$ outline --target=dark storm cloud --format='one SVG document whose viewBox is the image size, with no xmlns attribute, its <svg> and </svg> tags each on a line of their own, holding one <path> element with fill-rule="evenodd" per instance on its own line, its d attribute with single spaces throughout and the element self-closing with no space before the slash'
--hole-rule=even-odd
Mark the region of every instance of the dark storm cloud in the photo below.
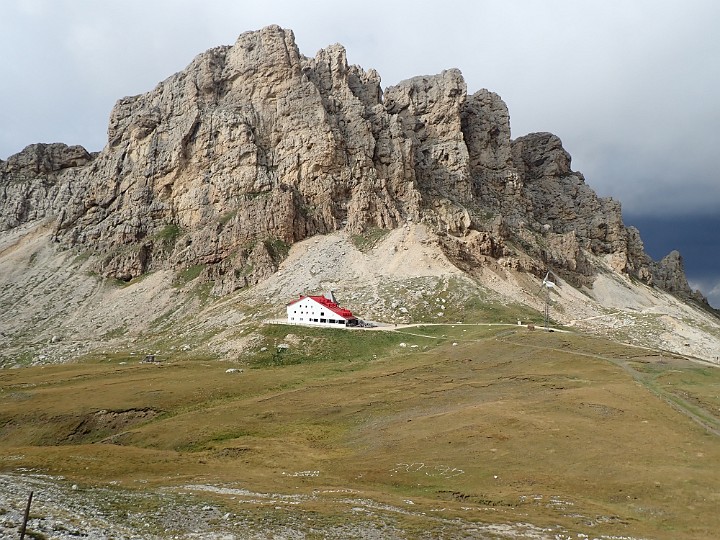
<svg viewBox="0 0 720 540">
<path fill-rule="evenodd" d="M 715 307 L 720 309 L 720 233 L 720 213 L 713 216 L 700 215 L 673 217 L 641 216 L 625 215 L 624 220 L 626 224 L 636 226 L 641 232 L 641 236 L 647 253 L 657 261 L 673 250 L 681 251 L 688 280 L 693 289 L 699 289 L 707 296 L 709 303 Z"/>
<path fill-rule="evenodd" d="M 485 87 L 500 94 L 509 106 L 514 137 L 533 131 L 551 131 L 559 136 L 573 157 L 573 168 L 584 173 L 588 183 L 601 194 L 621 200 L 625 212 L 638 216 L 716 216 L 720 207 L 720 178 L 715 166 L 720 120 L 720 42 L 717 38 L 720 2 L 709 0 L 582 0 L 510 0 L 441 2 L 391 1 L 338 2 L 327 0 L 246 2 L 231 0 L 5 0 L 0 25 L 0 158 L 5 158 L 31 143 L 60 141 L 99 150 L 105 144 L 108 115 L 117 98 L 150 90 L 161 80 L 186 66 L 195 55 L 217 45 L 232 44 L 239 33 L 275 23 L 294 31 L 301 52 L 311 57 L 321 48 L 337 41 L 347 47 L 349 62 L 379 71 L 385 86 L 416 75 L 437 73 L 451 67 L 461 68 L 471 93 Z"/>
</svg>

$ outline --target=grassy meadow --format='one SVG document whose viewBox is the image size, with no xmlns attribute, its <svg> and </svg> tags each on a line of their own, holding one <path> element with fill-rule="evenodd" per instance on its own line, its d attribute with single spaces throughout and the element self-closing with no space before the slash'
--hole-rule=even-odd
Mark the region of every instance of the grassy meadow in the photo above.
<svg viewBox="0 0 720 540">
<path fill-rule="evenodd" d="M 314 329 L 273 324 L 261 327 L 266 350 L 256 349 L 237 364 L 183 354 L 154 363 L 139 363 L 139 357 L 115 353 L 89 357 L 77 363 L 0 371 L 0 471 L 50 474 L 75 484 L 143 492 L 159 489 L 196 492 L 233 512 L 308 527 L 310 521 L 320 527 L 360 520 L 392 524 L 412 539 L 422 534 L 448 538 L 474 524 L 529 523 L 555 534 L 680 539 L 713 538 L 720 528 L 720 369 L 580 335 L 507 326 L 446 324 L 385 331 Z"/>
</svg>

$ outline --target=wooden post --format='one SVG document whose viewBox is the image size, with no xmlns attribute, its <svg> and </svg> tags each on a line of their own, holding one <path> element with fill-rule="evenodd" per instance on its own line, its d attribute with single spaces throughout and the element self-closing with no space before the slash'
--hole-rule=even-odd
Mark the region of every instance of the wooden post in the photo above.
<svg viewBox="0 0 720 540">
<path fill-rule="evenodd" d="M 27 522 L 28 522 L 31 504 L 33 496 L 33 492 L 31 490 L 28 500 L 20 533 L 20 540 L 24 540 Z"/>
</svg>

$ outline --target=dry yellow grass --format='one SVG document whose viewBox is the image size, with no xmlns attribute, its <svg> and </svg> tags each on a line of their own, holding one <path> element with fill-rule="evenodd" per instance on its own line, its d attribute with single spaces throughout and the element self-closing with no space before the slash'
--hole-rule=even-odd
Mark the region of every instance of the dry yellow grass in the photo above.
<svg viewBox="0 0 720 540">
<path fill-rule="evenodd" d="M 310 496 L 290 512 L 312 512 L 329 520 L 342 514 L 347 493 L 408 510 L 392 517 L 405 528 L 431 529 L 438 524 L 428 517 L 458 518 L 465 522 L 529 522 L 541 527 L 560 526 L 564 531 L 657 538 L 711 538 L 719 528 L 720 438 L 713 430 L 718 419 L 720 371 L 678 359 L 647 356 L 647 352 L 577 335 L 491 327 L 454 325 L 409 330 L 380 337 L 360 332 L 331 333 L 276 327 L 273 332 L 291 332 L 314 345 L 291 363 L 272 365 L 269 358 L 258 357 L 240 373 L 224 373 L 229 364 L 199 360 L 167 361 L 159 365 L 141 364 L 126 358 L 96 359 L 80 364 L 0 371 L 0 467 L 5 471 L 27 467 L 86 483 L 162 486 L 201 484 L 230 486 L 260 492 Z M 229 508 L 244 502 L 218 495 Z M 307 351 L 317 349 L 320 361 Z"/>
</svg>

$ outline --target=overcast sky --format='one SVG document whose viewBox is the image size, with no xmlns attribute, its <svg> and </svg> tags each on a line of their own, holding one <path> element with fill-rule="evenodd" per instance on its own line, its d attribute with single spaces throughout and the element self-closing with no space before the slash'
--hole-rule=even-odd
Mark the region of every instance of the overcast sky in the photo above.
<svg viewBox="0 0 720 540">
<path fill-rule="evenodd" d="M 621 200 L 627 220 L 652 218 L 669 221 L 701 216 L 720 225 L 720 177 L 716 157 L 720 149 L 720 0 L 566 0 L 384 1 L 290 0 L 3 0 L 0 18 L 0 160 L 35 142 L 66 142 L 99 151 L 105 144 L 108 115 L 117 98 L 148 91 L 210 47 L 232 44 L 240 33 L 275 23 L 293 30 L 302 55 L 311 56 L 332 42 L 345 45 L 349 62 L 379 71 L 384 87 L 416 75 L 434 74 L 455 66 L 463 72 L 470 93 L 485 87 L 500 94 L 509 106 L 513 138 L 538 130 L 556 133 L 573 157 L 573 169 L 583 172 L 589 185 L 600 194 Z M 716 267 L 720 246 L 715 230 L 693 232 L 705 235 L 713 257 L 685 262 L 699 269 L 691 276 L 707 295 L 716 287 L 715 305 L 720 305 L 720 270 Z M 668 247 L 682 250 L 682 238 Z M 641 230 L 644 239 L 655 232 Z"/>
</svg>

